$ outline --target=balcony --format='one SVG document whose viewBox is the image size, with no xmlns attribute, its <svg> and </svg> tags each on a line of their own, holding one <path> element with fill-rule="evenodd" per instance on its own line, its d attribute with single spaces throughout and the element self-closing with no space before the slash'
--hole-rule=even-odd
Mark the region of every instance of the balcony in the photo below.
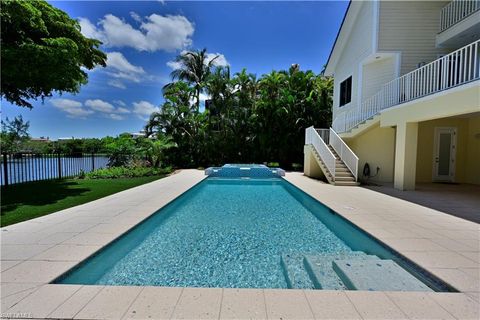
<svg viewBox="0 0 480 320">
<path fill-rule="evenodd" d="M 385 109 L 405 103 L 446 90 L 480 79 L 480 63 L 479 59 L 480 39 L 472 43 L 415 70 L 391 81 L 384 85 L 379 92 L 364 101 L 355 108 L 338 115 L 334 120 L 332 126 L 335 131 L 339 133 L 347 132 L 376 115 Z"/>
<path fill-rule="evenodd" d="M 440 29 L 436 39 L 436 43 L 438 47 L 457 48 L 480 38 L 480 0 L 453 0 L 443 7 L 440 14 Z"/>
</svg>

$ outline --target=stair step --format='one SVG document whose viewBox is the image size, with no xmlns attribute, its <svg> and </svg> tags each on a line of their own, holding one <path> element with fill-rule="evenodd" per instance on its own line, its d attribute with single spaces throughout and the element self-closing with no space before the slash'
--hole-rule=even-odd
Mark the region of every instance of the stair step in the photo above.
<svg viewBox="0 0 480 320">
<path fill-rule="evenodd" d="M 347 166 L 341 160 L 337 159 L 335 165 L 335 178 L 331 173 L 329 169 L 328 169 L 318 153 L 312 145 L 311 147 L 312 151 L 326 178 L 329 183 L 333 185 L 344 186 L 356 186 L 360 184 L 355 181 L 353 176 Z M 334 154 L 336 154 L 333 149 L 329 144 L 328 146 Z"/>
<path fill-rule="evenodd" d="M 333 269 L 348 289 L 353 290 L 384 291 L 432 291 L 430 288 L 405 270 L 392 260 L 357 260 L 348 259 L 333 261 Z"/>
<path fill-rule="evenodd" d="M 347 288 L 340 277 L 337 274 L 333 268 L 333 262 L 339 260 L 347 260 L 351 261 L 373 259 L 381 261 L 378 257 L 366 254 L 359 251 L 345 253 L 331 254 L 305 255 L 304 264 L 307 271 L 316 289 L 337 290 L 346 290 Z"/>
<path fill-rule="evenodd" d="M 359 186 L 360 184 L 359 182 L 351 181 L 336 181 L 333 183 L 337 186 Z"/>
<path fill-rule="evenodd" d="M 343 181 L 341 182 L 346 181 L 344 182 L 349 181 L 355 181 L 355 178 L 352 176 L 340 176 L 336 175 L 335 177 L 335 181 Z"/>
<path fill-rule="evenodd" d="M 348 171 L 336 171 L 335 173 L 336 177 L 353 177 L 353 175 Z"/>
<path fill-rule="evenodd" d="M 314 285 L 308 273 L 304 266 L 303 259 L 304 261 L 304 255 L 299 253 L 289 253 L 281 255 L 281 263 L 284 273 L 288 288 L 293 289 L 313 289 Z"/>
</svg>

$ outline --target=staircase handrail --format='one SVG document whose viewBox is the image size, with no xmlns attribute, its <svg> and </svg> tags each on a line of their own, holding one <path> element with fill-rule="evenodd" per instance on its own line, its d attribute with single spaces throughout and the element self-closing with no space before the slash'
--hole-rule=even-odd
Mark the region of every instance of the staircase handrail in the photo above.
<svg viewBox="0 0 480 320">
<path fill-rule="evenodd" d="M 329 140 L 332 147 L 336 152 L 340 158 L 351 172 L 354 177 L 355 177 L 355 181 L 358 181 L 358 167 L 359 159 L 357 156 L 348 146 L 338 135 L 333 128 L 330 128 L 330 135 Z"/>
<path fill-rule="evenodd" d="M 305 145 L 312 145 L 331 174 L 333 179 L 335 179 L 336 158 L 325 142 L 318 133 L 313 126 L 306 128 L 305 134 L 306 132 Z"/>
</svg>

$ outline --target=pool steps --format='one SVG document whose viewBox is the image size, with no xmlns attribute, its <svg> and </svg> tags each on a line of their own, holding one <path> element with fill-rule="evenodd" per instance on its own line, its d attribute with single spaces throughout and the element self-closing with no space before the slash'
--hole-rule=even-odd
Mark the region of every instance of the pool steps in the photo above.
<svg viewBox="0 0 480 320">
<path fill-rule="evenodd" d="M 359 261 L 375 259 L 375 260 L 379 260 L 378 256 L 368 255 L 363 252 L 356 251 L 351 253 L 337 254 L 306 255 L 304 259 L 306 268 L 316 285 L 315 289 L 344 290 L 348 289 L 344 282 L 335 271 L 333 268 L 333 263 L 338 260 Z"/>
<path fill-rule="evenodd" d="M 382 291 L 432 291 L 430 288 L 421 282 L 402 268 L 392 260 L 379 260 L 350 261 L 352 260 L 338 260 L 333 262 L 333 268 L 346 285 L 348 289 L 355 290 Z"/>
<path fill-rule="evenodd" d="M 288 288 L 297 289 L 353 290 L 386 291 L 432 291 L 430 288 L 411 275 L 392 260 L 383 260 L 374 255 L 368 255 L 362 252 L 357 251 L 353 252 L 336 254 L 313 254 L 293 253 L 283 254 L 280 258 Z"/>
<path fill-rule="evenodd" d="M 299 289 L 314 289 L 315 287 L 313 281 L 308 272 L 304 266 L 304 255 L 296 253 L 292 253 L 288 254 L 281 255 L 281 262 L 283 269 L 288 288 Z"/>
</svg>

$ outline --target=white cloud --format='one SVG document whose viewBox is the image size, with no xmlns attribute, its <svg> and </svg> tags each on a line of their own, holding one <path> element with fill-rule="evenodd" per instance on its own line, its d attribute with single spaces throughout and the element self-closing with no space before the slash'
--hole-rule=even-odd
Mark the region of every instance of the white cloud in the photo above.
<svg viewBox="0 0 480 320">
<path fill-rule="evenodd" d="M 82 102 L 70 99 L 57 98 L 57 99 L 50 99 L 51 104 L 58 109 L 66 113 L 69 118 L 86 118 L 87 116 L 95 113 L 95 111 L 100 112 L 104 117 L 115 120 L 121 120 L 125 119 L 125 115 L 131 113 L 131 111 L 124 107 L 120 107 L 116 108 L 110 103 L 100 99 L 89 99 L 82 103 Z M 140 101 L 139 110 L 143 107 L 146 111 L 149 105 L 145 105 L 146 101 Z M 122 100 L 115 100 L 118 102 L 125 104 Z"/>
<path fill-rule="evenodd" d="M 144 120 L 147 120 L 153 112 L 157 112 L 160 111 L 160 108 L 155 106 L 149 102 L 145 101 L 141 101 L 137 102 L 134 102 L 133 105 L 134 106 L 133 113 L 134 113 L 140 118 Z"/>
<path fill-rule="evenodd" d="M 123 107 L 118 107 L 116 111 L 118 113 L 122 114 L 126 114 L 132 112 L 128 109 Z"/>
<path fill-rule="evenodd" d="M 137 22 L 141 23 L 142 21 L 142 19 L 136 12 L 132 11 L 129 13 L 132 18 L 133 19 Z"/>
<path fill-rule="evenodd" d="M 116 120 L 123 120 L 124 118 L 124 117 L 117 114 L 110 114 L 107 116 L 111 119 Z"/>
<path fill-rule="evenodd" d="M 97 27 L 93 24 L 92 24 L 88 18 L 84 18 L 80 17 L 78 21 L 80 25 L 82 34 L 86 37 L 88 38 L 92 38 L 100 40 L 100 41 L 104 42 L 106 41 L 105 37 L 103 33 L 97 30 Z"/>
<path fill-rule="evenodd" d="M 90 100 L 90 99 L 85 101 L 85 105 L 96 111 L 107 113 L 114 111 L 115 109 L 113 105 L 109 103 L 99 99 Z"/>
<path fill-rule="evenodd" d="M 86 100 L 84 104 L 94 110 L 100 112 L 104 113 L 109 114 L 109 117 L 116 120 L 122 116 L 114 116 L 116 117 L 111 116 L 111 114 L 127 114 L 131 112 L 130 110 L 124 107 L 120 107 L 116 108 L 110 103 L 100 99 L 88 99 L 90 100 Z"/>
<path fill-rule="evenodd" d="M 145 72 L 143 68 L 139 66 L 136 66 L 130 63 L 124 56 L 121 52 L 108 52 L 107 55 L 107 67 L 109 67 L 122 72 L 140 74 L 144 74 Z"/>
<path fill-rule="evenodd" d="M 223 54 L 219 53 L 207 53 L 206 56 L 207 63 L 214 59 L 213 64 L 215 66 L 220 66 L 224 67 L 225 66 L 229 66 L 229 63 Z M 166 62 L 166 65 L 173 70 L 179 69 L 182 67 L 182 63 L 174 60 Z M 189 51 L 184 50 L 179 54 L 183 55 L 187 53 Z"/>
<path fill-rule="evenodd" d="M 169 61 L 166 63 L 168 67 L 169 67 L 173 70 L 176 70 L 181 68 L 182 67 L 182 63 L 175 61 Z"/>
<path fill-rule="evenodd" d="M 108 81 L 107 84 L 113 87 L 119 88 L 120 89 L 126 89 L 126 85 L 121 81 L 117 79 L 112 79 Z"/>
<path fill-rule="evenodd" d="M 207 60 L 210 61 L 216 57 L 218 57 L 213 61 L 213 65 L 218 66 L 228 66 L 229 64 L 224 55 L 219 53 L 207 53 Z"/>
<path fill-rule="evenodd" d="M 133 16 L 131 12 L 131 17 L 141 24 L 138 29 L 118 17 L 111 14 L 107 14 L 98 22 L 98 27 L 85 18 L 80 18 L 79 21 L 82 28 L 82 32 L 85 36 L 99 39 L 108 47 L 132 47 L 139 51 L 147 51 L 152 52 L 161 50 L 168 51 L 173 51 L 187 47 L 192 43 L 192 36 L 195 30 L 194 24 L 185 17 L 180 15 L 168 15 L 164 16 L 156 14 L 152 14 L 142 19 L 136 12 Z"/>
<path fill-rule="evenodd" d="M 75 118 L 87 118 L 85 117 L 91 114 L 94 113 L 92 110 L 84 109 L 82 106 L 84 105 L 80 102 L 75 100 L 60 98 L 56 98 L 58 99 L 54 99 L 50 100 L 51 104 L 58 109 L 66 113 L 68 117 Z"/>
<path fill-rule="evenodd" d="M 152 80 L 154 77 L 149 76 L 141 66 L 134 65 L 128 61 L 122 53 L 118 52 L 107 52 L 107 67 L 106 72 L 114 79 L 110 79 L 107 83 L 112 86 L 122 89 L 126 89 L 126 85 L 122 80 L 139 83 L 145 80 Z"/>
<path fill-rule="evenodd" d="M 126 103 L 124 101 L 120 100 L 113 100 L 113 104 L 114 103 L 121 106 L 125 107 L 126 105 Z"/>
</svg>

